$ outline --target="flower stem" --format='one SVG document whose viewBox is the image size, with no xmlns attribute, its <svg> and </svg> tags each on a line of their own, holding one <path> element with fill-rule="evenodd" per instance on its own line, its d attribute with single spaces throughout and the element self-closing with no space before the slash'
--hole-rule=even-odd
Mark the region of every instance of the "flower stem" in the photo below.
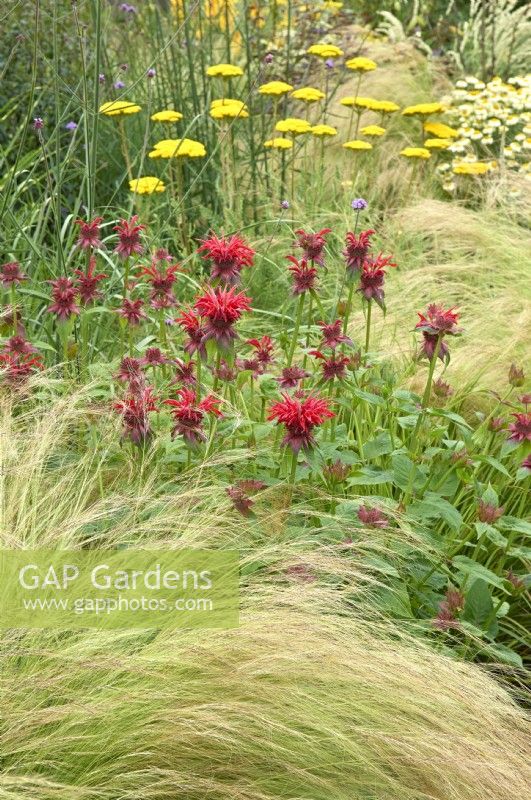
<svg viewBox="0 0 531 800">
<path fill-rule="evenodd" d="M 347 335 L 346 334 L 348 327 L 351 310 L 354 288 L 354 281 L 352 280 L 349 290 L 346 309 L 345 310 L 345 314 L 343 324 L 343 335 Z"/>
<path fill-rule="evenodd" d="M 287 367 L 290 367 L 292 363 L 294 354 L 296 347 L 299 330 L 301 322 L 303 309 L 304 305 L 304 298 L 305 296 L 303 292 L 300 296 L 298 304 L 295 325 L 287 361 Z"/>
<path fill-rule="evenodd" d="M 416 425 L 413 434 L 414 448 L 417 436 L 425 416 L 425 411 L 429 402 L 431 394 L 431 389 L 435 367 L 438 357 L 442 339 L 442 335 L 439 333 L 433 354 L 430 363 L 427 381 L 421 403 L 421 411 L 417 419 Z"/>
<path fill-rule="evenodd" d="M 365 351 L 366 354 L 369 350 L 370 336 L 371 323 L 372 307 L 372 301 L 368 299 L 368 305 L 366 323 Z"/>
</svg>

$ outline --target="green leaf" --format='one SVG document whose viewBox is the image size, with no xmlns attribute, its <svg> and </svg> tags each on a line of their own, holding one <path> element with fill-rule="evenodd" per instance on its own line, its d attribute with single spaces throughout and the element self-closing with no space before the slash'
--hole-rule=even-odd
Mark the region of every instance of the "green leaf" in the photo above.
<svg viewBox="0 0 531 800">
<path fill-rule="evenodd" d="M 408 456 L 402 453 L 397 453 L 392 458 L 393 478 L 393 482 L 399 489 L 406 490 L 411 486 L 414 490 L 422 488 L 426 479 L 424 472 L 412 462 Z"/>
<path fill-rule="evenodd" d="M 237 380 L 237 388 L 240 389 L 250 378 L 253 374 L 252 370 L 243 370 L 238 373 Z"/>
<path fill-rule="evenodd" d="M 386 401 L 381 396 L 370 393 L 365 391 L 358 388 L 353 388 L 351 391 L 354 396 L 360 399 L 365 401 L 371 405 L 376 405 L 381 407 L 385 407 Z"/>
<path fill-rule="evenodd" d="M 390 434 L 386 431 L 381 433 L 374 439 L 363 445 L 363 452 L 365 457 L 370 460 L 377 457 L 391 453 L 394 448 Z"/>
<path fill-rule="evenodd" d="M 410 505 L 407 512 L 412 516 L 422 521 L 426 521 L 432 519 L 443 519 L 452 529 L 459 530 L 463 521 L 460 513 L 451 503 L 437 494 L 428 492 L 423 499 Z"/>
<path fill-rule="evenodd" d="M 523 668 L 523 662 L 521 656 L 513 650 L 507 646 L 499 643 L 491 643 L 486 648 L 489 654 L 499 661 L 519 669 Z"/>
<path fill-rule="evenodd" d="M 510 478 L 511 476 L 509 472 L 501 462 L 492 456 L 488 455 L 486 456 L 481 456 L 477 457 L 477 460 L 484 463 L 487 463 L 499 472 L 506 476 Z"/>
<path fill-rule="evenodd" d="M 475 580 L 469 589 L 466 595 L 465 604 L 463 612 L 463 618 L 487 633 L 490 637 L 494 638 L 498 631 L 498 624 L 494 614 L 492 598 L 486 582 L 480 578 Z"/>
<path fill-rule="evenodd" d="M 513 531 L 524 534 L 524 536 L 531 536 L 531 524 L 521 519 L 509 516 L 505 516 L 500 519 L 499 524 L 504 530 Z"/>
<path fill-rule="evenodd" d="M 496 547 L 505 548 L 508 542 L 506 538 L 494 527 L 486 523 L 476 522 L 475 527 L 478 535 L 478 539 L 485 535 Z"/>
<path fill-rule="evenodd" d="M 458 555 L 452 559 L 452 563 L 463 575 L 471 577 L 474 579 L 482 579 L 487 583 L 501 589 L 504 589 L 504 583 L 503 579 L 482 565 L 467 556 Z"/>
<path fill-rule="evenodd" d="M 393 481 L 393 474 L 391 471 L 366 467 L 356 472 L 354 476 L 350 477 L 348 481 L 348 486 L 367 485 L 376 485 L 385 483 L 389 483 Z"/>
<path fill-rule="evenodd" d="M 487 488 L 482 495 L 481 499 L 486 503 L 494 506 L 498 507 L 499 502 L 498 495 L 490 483 L 489 483 Z"/>
</svg>

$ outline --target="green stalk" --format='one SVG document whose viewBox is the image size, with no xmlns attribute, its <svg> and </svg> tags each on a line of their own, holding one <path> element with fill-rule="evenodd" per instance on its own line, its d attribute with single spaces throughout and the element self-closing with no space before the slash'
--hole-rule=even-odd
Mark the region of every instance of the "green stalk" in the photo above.
<svg viewBox="0 0 531 800">
<path fill-rule="evenodd" d="M 366 354 L 369 350 L 370 334 L 371 323 L 372 307 L 372 300 L 368 300 L 368 305 L 366 323 L 365 351 Z"/>
<path fill-rule="evenodd" d="M 90 190 L 88 193 L 88 218 L 90 219 L 94 210 L 95 205 L 96 191 L 97 151 L 99 116 L 99 77 L 101 57 L 101 40 L 102 36 L 101 25 L 101 17 L 102 13 L 101 0 L 94 0 L 95 10 L 95 45 L 93 69 L 94 69 L 93 88 L 93 106 L 92 139 L 90 145 L 91 163 L 90 174 Z"/>
<path fill-rule="evenodd" d="M 418 417 L 416 425 L 413 434 L 413 444 L 416 450 L 416 442 L 417 436 L 425 416 L 425 411 L 429 403 L 434 372 L 442 340 L 442 334 L 438 334 L 437 340 L 433 355 L 430 363 L 427 381 L 421 403 L 421 412 Z"/>
<path fill-rule="evenodd" d="M 287 367 L 290 367 L 292 363 L 294 354 L 296 347 L 299 330 L 302 318 L 302 314 L 304 305 L 305 294 L 301 293 L 299 300 L 296 315 L 295 325 L 289 352 L 287 360 Z"/>
<path fill-rule="evenodd" d="M 349 288 L 347 303 L 343 324 L 343 335 L 347 335 L 346 334 L 348 327 L 349 321 L 352 305 L 353 295 L 355 286 L 354 284 L 354 280 L 351 280 L 351 284 Z"/>
</svg>

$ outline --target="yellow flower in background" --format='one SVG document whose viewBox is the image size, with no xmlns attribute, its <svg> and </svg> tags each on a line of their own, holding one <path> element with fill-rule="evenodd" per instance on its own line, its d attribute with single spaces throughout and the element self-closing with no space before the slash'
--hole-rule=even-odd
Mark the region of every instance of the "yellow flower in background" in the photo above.
<svg viewBox="0 0 531 800">
<path fill-rule="evenodd" d="M 400 155 L 409 158 L 428 159 L 432 156 L 429 150 L 423 147 L 407 147 L 400 151 Z"/>
<path fill-rule="evenodd" d="M 361 133 L 367 136 L 379 137 L 384 135 L 386 131 L 383 127 L 374 124 L 361 128 Z"/>
<path fill-rule="evenodd" d="M 315 55 L 325 59 L 332 58 L 337 58 L 342 57 L 344 53 L 339 47 L 329 44 L 316 44 L 309 47 L 307 51 L 308 54 Z"/>
<path fill-rule="evenodd" d="M 293 143 L 292 140 L 281 137 L 277 137 L 272 139 L 271 139 L 264 142 L 264 146 L 267 148 L 280 149 L 289 149 L 293 147 Z"/>
<path fill-rule="evenodd" d="M 443 105 L 438 102 L 433 102 L 429 103 L 425 103 L 409 106 L 402 111 L 402 115 L 407 116 L 427 116 L 435 113 L 439 113 L 445 110 Z"/>
<path fill-rule="evenodd" d="M 431 149 L 447 149 L 452 143 L 453 139 L 435 138 L 431 138 L 424 141 L 424 147 Z"/>
<path fill-rule="evenodd" d="M 451 127 L 443 123 L 431 121 L 426 121 L 423 126 L 426 133 L 431 134 L 435 137 L 443 139 L 450 138 L 454 138 L 458 136 L 458 131 Z"/>
<path fill-rule="evenodd" d="M 366 108 L 370 110 L 374 110 L 374 104 L 379 101 L 369 97 L 357 96 L 348 96 L 341 99 L 340 102 L 343 105 L 348 107 L 355 106 L 362 108 Z"/>
<path fill-rule="evenodd" d="M 342 144 L 343 148 L 362 151 L 363 150 L 371 150 L 373 145 L 369 143 L 362 140 L 352 140 Z"/>
<path fill-rule="evenodd" d="M 378 111 L 385 114 L 390 113 L 396 112 L 400 110 L 400 106 L 393 101 L 385 100 L 373 100 L 372 103 L 371 110 Z"/>
<path fill-rule="evenodd" d="M 337 129 L 332 126 L 325 124 L 314 125 L 311 129 L 311 133 L 315 136 L 321 137 L 334 136 L 338 135 Z"/>
<path fill-rule="evenodd" d="M 281 81 L 273 81 L 266 83 L 259 86 L 258 91 L 260 94 L 267 95 L 279 96 L 286 93 L 291 91 L 293 88 L 293 86 L 285 82 Z"/>
<path fill-rule="evenodd" d="M 136 194 L 151 194 L 164 192 L 166 187 L 160 178 L 149 176 L 146 176 L 135 179 L 129 181 L 129 187 L 131 191 Z"/>
<path fill-rule="evenodd" d="M 212 77 L 221 77 L 225 78 L 238 77 L 243 75 L 243 70 L 239 66 L 223 63 L 208 67 L 206 71 L 207 76 Z"/>
<path fill-rule="evenodd" d="M 485 174 L 493 169 L 492 163 L 482 162 L 465 162 L 454 165 L 452 172 L 457 175 L 465 175 L 472 176 Z"/>
<path fill-rule="evenodd" d="M 167 158 L 178 157 L 183 158 L 188 157 L 193 158 L 206 156 L 206 150 L 203 144 L 192 139 L 184 138 L 182 139 L 168 139 L 162 140 L 154 145 L 154 149 L 149 154 L 149 158 Z"/>
<path fill-rule="evenodd" d="M 308 133 L 311 131 L 311 124 L 306 120 L 298 118 L 286 118 L 277 122 L 275 126 L 275 130 L 282 133 L 291 133 L 292 135 L 296 135 Z"/>
<path fill-rule="evenodd" d="M 167 109 L 156 112 L 151 115 L 151 120 L 159 122 L 168 122 L 170 123 L 179 121 L 183 118 L 183 114 L 177 111 Z"/>
<path fill-rule="evenodd" d="M 141 111 L 141 107 L 131 102 L 125 101 L 110 101 L 103 104 L 99 107 L 99 112 L 107 116 L 112 116 L 129 115 L 137 113 Z"/>
<path fill-rule="evenodd" d="M 311 87 L 303 87 L 296 90 L 292 92 L 291 96 L 295 99 L 310 103 L 318 101 L 324 98 L 325 94 L 321 90 Z"/>
<path fill-rule="evenodd" d="M 364 57 L 357 57 L 349 59 L 345 63 L 346 67 L 351 70 L 358 71 L 371 71 L 377 68 L 377 64 L 371 59 Z"/>
<path fill-rule="evenodd" d="M 242 101 L 231 99 L 222 99 L 220 100 L 214 100 L 211 104 L 210 115 L 213 119 L 236 118 L 248 118 L 249 114 L 246 106 Z"/>
<path fill-rule="evenodd" d="M 336 0 L 324 0 L 324 5 L 325 9 L 330 10 L 339 10 L 344 6 L 343 2 L 339 2 Z"/>
</svg>

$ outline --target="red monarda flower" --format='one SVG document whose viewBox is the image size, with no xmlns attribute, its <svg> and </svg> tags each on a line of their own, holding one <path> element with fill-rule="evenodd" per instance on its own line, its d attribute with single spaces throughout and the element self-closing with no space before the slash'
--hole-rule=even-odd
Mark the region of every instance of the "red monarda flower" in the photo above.
<svg viewBox="0 0 531 800">
<path fill-rule="evenodd" d="M 508 429 L 510 433 L 508 440 L 519 444 L 525 441 L 531 441 L 531 413 L 515 413 L 511 415 L 515 418 L 515 423 L 510 423 Z"/>
<path fill-rule="evenodd" d="M 318 350 L 313 350 L 308 353 L 323 362 L 321 363 L 322 375 L 322 379 L 326 381 L 334 380 L 336 378 L 341 379 L 345 378 L 346 368 L 350 361 L 349 357 L 334 354 L 328 357 Z"/>
<path fill-rule="evenodd" d="M 135 326 L 139 324 L 142 320 L 148 318 L 142 309 L 144 303 L 142 299 L 131 300 L 124 297 L 121 307 L 115 312 L 127 320 L 128 324 Z"/>
<path fill-rule="evenodd" d="M 140 233 L 146 226 L 138 224 L 138 215 L 133 215 L 130 220 L 123 219 L 112 229 L 118 232 L 119 243 L 113 251 L 123 258 L 128 258 L 135 254 L 143 254 L 143 248 L 140 237 Z"/>
<path fill-rule="evenodd" d="M 83 249 L 95 249 L 102 248 L 103 244 L 100 238 L 100 224 L 104 219 L 101 217 L 96 217 L 90 221 L 84 221 L 80 219 L 76 220 L 76 225 L 80 226 L 79 234 L 77 242 L 77 246 Z"/>
<path fill-rule="evenodd" d="M 385 309 L 384 296 L 384 284 L 386 272 L 386 267 L 395 265 L 390 258 L 379 254 L 375 259 L 367 257 L 364 262 L 359 276 L 360 280 L 360 284 L 358 290 L 368 302 L 373 300 L 383 309 Z"/>
<path fill-rule="evenodd" d="M 457 619 L 457 615 L 463 608 L 465 599 L 461 592 L 451 588 L 446 591 L 445 600 L 440 602 L 439 607 L 439 611 L 433 622 L 434 627 L 443 630 L 448 630 L 453 627 L 459 627 L 459 623 Z"/>
<path fill-rule="evenodd" d="M 265 488 L 266 484 L 260 481 L 251 479 L 239 481 L 236 485 L 227 488 L 226 492 L 232 502 L 235 509 L 245 517 L 252 517 L 251 507 L 254 505 L 254 500 L 250 498 L 249 494 L 255 492 L 259 491 Z"/>
<path fill-rule="evenodd" d="M 362 269 L 363 264 L 368 254 L 371 244 L 370 237 L 376 232 L 371 229 L 360 232 L 359 236 L 352 232 L 347 233 L 346 238 L 346 248 L 343 253 L 346 260 L 346 267 L 351 276 L 353 276 Z"/>
<path fill-rule="evenodd" d="M 228 237 L 218 237 L 214 233 L 208 238 L 204 239 L 197 253 L 205 253 L 203 258 L 210 261 L 212 266 L 211 278 L 219 280 L 229 285 L 234 285 L 240 282 L 240 274 L 243 268 L 252 266 L 255 253 L 253 249 L 249 247 L 243 239 L 236 235 Z"/>
<path fill-rule="evenodd" d="M 317 275 L 317 270 L 314 266 L 310 264 L 304 259 L 298 260 L 293 256 L 286 256 L 287 260 L 291 261 L 291 266 L 287 267 L 292 274 L 293 279 L 292 292 L 295 296 L 300 295 L 315 288 L 315 283 Z"/>
<path fill-rule="evenodd" d="M 120 363 L 118 371 L 115 375 L 116 379 L 122 382 L 130 384 L 137 387 L 144 384 L 144 377 L 141 360 L 130 356 L 125 356 Z"/>
<path fill-rule="evenodd" d="M 321 347 L 327 347 L 331 349 L 335 349 L 341 344 L 354 345 L 351 339 L 342 333 L 342 323 L 339 318 L 332 323 L 320 322 L 318 324 L 321 329 L 323 338 L 321 343 Z"/>
<path fill-rule="evenodd" d="M 282 370 L 281 376 L 274 379 L 278 382 L 281 389 L 288 389 L 295 388 L 301 380 L 309 377 L 309 373 L 297 366 L 290 366 L 292 367 L 287 367 Z"/>
<path fill-rule="evenodd" d="M 10 355 L 15 356 L 29 355 L 38 351 L 37 349 L 21 335 L 17 334 L 9 338 L 4 345 L 4 352 Z"/>
<path fill-rule="evenodd" d="M 504 513 L 504 507 L 499 507 L 491 503 L 486 502 L 480 499 L 478 503 L 477 515 L 480 522 L 491 524 L 495 524 Z"/>
<path fill-rule="evenodd" d="M 187 333 L 188 337 L 184 344 L 184 349 L 190 356 L 197 352 L 201 358 L 206 358 L 206 351 L 204 343 L 205 339 L 205 330 L 202 325 L 200 318 L 194 310 L 190 309 L 186 309 L 181 312 L 181 316 L 175 319 L 175 322 Z"/>
<path fill-rule="evenodd" d="M 326 400 L 312 395 L 300 399 L 283 394 L 283 399 L 272 406 L 268 418 L 284 425 L 287 431 L 283 444 L 291 448 L 296 453 L 303 449 L 309 449 L 314 443 L 313 430 L 327 419 L 336 416 L 329 408 Z"/>
<path fill-rule="evenodd" d="M 207 440 L 203 430 L 203 422 L 205 414 L 209 413 L 221 418 L 222 414 L 218 407 L 219 401 L 211 394 L 197 404 L 195 392 L 190 389 L 184 388 L 178 391 L 179 398 L 164 400 L 165 404 L 171 407 L 171 412 L 174 422 L 174 426 L 172 430 L 172 438 L 178 435 L 182 435 L 186 443 L 192 447 Z"/>
<path fill-rule="evenodd" d="M 272 340 L 269 336 L 265 335 L 259 339 L 256 338 L 247 340 L 247 344 L 251 345 L 255 351 L 255 357 L 263 369 L 264 369 L 273 362 L 273 358 L 274 344 Z"/>
<path fill-rule="evenodd" d="M 15 355 L 6 352 L 0 355 L 0 371 L 5 371 L 4 378 L 6 382 L 12 386 L 19 386 L 25 382 L 32 373 L 43 369 L 42 357 L 29 354 Z"/>
<path fill-rule="evenodd" d="M 217 289 L 208 288 L 203 296 L 199 297 L 194 306 L 204 320 L 204 341 L 212 339 L 223 349 L 228 348 L 237 336 L 233 326 L 241 317 L 242 313 L 250 309 L 251 299 L 242 293 L 237 294 L 234 288 L 227 289 L 215 288 Z"/>
<path fill-rule="evenodd" d="M 170 363 L 170 359 L 162 353 L 162 351 L 157 347 L 150 347 L 152 348 L 147 348 L 141 360 L 141 365 L 148 367 L 154 367 L 163 366 Z"/>
<path fill-rule="evenodd" d="M 150 303 L 153 308 L 158 310 L 175 305 L 175 299 L 173 295 L 173 285 L 176 279 L 175 273 L 181 269 L 178 264 L 162 266 L 163 262 L 168 260 L 166 251 L 163 251 L 164 255 L 161 257 L 159 250 L 152 260 L 151 266 L 142 268 L 139 273 L 140 276 L 147 276 L 151 289 Z"/>
<path fill-rule="evenodd" d="M 21 283 L 23 281 L 27 280 L 28 276 L 21 272 L 20 264 L 17 262 L 7 262 L 0 266 L 0 282 L 7 286 Z"/>
<path fill-rule="evenodd" d="M 96 265 L 96 258 L 91 256 L 87 270 L 84 273 L 81 269 L 74 270 L 74 274 L 78 276 L 77 286 L 81 302 L 85 305 L 87 305 L 103 295 L 97 288 L 98 284 L 108 276 L 103 273 L 94 274 L 94 270 Z"/>
<path fill-rule="evenodd" d="M 331 229 L 326 228 L 316 233 L 308 233 L 301 229 L 294 232 L 297 237 L 297 244 L 303 251 L 303 260 L 309 261 L 323 266 L 324 259 L 323 252 L 326 242 L 325 236 L 330 233 Z"/>
<path fill-rule="evenodd" d="M 141 444 L 146 441 L 151 432 L 151 428 L 149 418 L 149 413 L 153 411 L 157 411 L 156 400 L 151 386 L 144 386 L 128 395 L 121 401 L 114 404 L 114 408 L 122 415 L 124 426 L 123 436 L 136 444 Z"/>
<path fill-rule="evenodd" d="M 361 505 L 358 510 L 358 518 L 365 526 L 376 528 L 385 528 L 389 526 L 389 522 L 387 518 L 378 508 Z"/>
<path fill-rule="evenodd" d="M 458 318 L 458 314 L 452 309 L 446 310 L 436 304 L 430 304 L 425 314 L 417 313 L 420 319 L 415 328 L 421 330 L 423 334 L 422 354 L 426 356 L 430 360 L 432 359 L 436 350 L 437 344 L 439 342 L 438 358 L 444 361 L 449 359 L 449 349 L 443 339 L 444 335 L 459 335 L 461 331 L 457 326 Z"/>
<path fill-rule="evenodd" d="M 54 280 L 49 281 L 52 287 L 52 303 L 47 310 L 57 316 L 60 321 L 66 321 L 73 315 L 79 314 L 80 310 L 76 302 L 76 298 L 78 294 L 78 289 L 71 279 L 66 277 L 61 277 Z"/>
<path fill-rule="evenodd" d="M 178 358 L 175 358 L 173 363 L 175 364 L 175 376 L 171 382 L 174 384 L 181 384 L 184 386 L 192 386 L 196 384 L 196 378 L 194 374 L 195 361 L 191 360 L 185 362 Z"/>
</svg>

